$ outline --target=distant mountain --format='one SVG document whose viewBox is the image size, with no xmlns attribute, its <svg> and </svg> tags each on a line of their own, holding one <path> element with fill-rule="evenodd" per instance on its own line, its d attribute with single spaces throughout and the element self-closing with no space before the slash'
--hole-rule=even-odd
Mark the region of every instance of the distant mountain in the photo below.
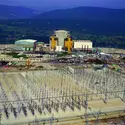
<svg viewBox="0 0 125 125">
<path fill-rule="evenodd" d="M 36 11 L 33 10 L 25 7 L 19 6 L 12 6 L 4 5 L 0 5 L 0 19 L 19 19 L 26 18 L 30 18 L 36 15 Z"/>
<path fill-rule="evenodd" d="M 44 19 L 81 19 L 79 20 L 83 19 L 88 20 L 103 21 L 125 21 L 125 9 L 110 9 L 106 8 L 94 7 L 75 7 L 77 8 L 66 9 L 56 10 L 48 12 L 46 12 L 36 16 L 35 18 Z"/>
</svg>

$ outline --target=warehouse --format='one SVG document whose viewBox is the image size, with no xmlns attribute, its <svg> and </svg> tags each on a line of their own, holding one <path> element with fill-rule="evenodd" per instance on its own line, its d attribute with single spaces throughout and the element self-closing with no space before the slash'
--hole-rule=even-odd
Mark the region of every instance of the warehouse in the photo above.
<svg viewBox="0 0 125 125">
<path fill-rule="evenodd" d="M 18 50 L 28 51 L 32 51 L 35 50 L 36 46 L 36 44 L 37 40 L 29 39 L 25 39 L 23 40 L 19 40 L 15 42 L 15 49 Z"/>
<path fill-rule="evenodd" d="M 88 50 L 92 50 L 92 45 L 93 47 L 92 42 L 93 41 L 87 40 L 75 40 L 74 43 L 74 49 L 76 49 L 83 50 L 81 49 Z"/>
</svg>

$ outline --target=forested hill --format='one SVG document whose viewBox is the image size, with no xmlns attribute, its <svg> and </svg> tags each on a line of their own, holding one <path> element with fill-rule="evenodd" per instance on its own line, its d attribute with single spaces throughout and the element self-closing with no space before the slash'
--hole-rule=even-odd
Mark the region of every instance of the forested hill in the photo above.
<svg viewBox="0 0 125 125">
<path fill-rule="evenodd" d="M 26 18 L 30 18 L 34 16 L 35 16 L 35 10 L 32 10 L 32 9 L 20 6 L 12 6 L 4 5 L 0 5 L 0 19 L 17 19 Z"/>
<path fill-rule="evenodd" d="M 5 44 L 13 43 L 17 40 L 22 39 L 35 39 L 39 41 L 49 42 L 49 36 L 53 34 L 54 30 L 56 30 L 61 29 L 70 31 L 71 35 L 74 39 L 85 39 L 93 41 L 94 45 L 95 46 L 112 47 L 125 48 L 125 10 L 119 9 L 110 9 L 91 7 L 77 7 L 77 8 L 62 10 L 57 10 L 49 12 L 44 13 L 29 19 L 22 19 L 4 20 L 0 20 L 0 43 L 7 43 Z"/>
<path fill-rule="evenodd" d="M 105 21 L 125 21 L 125 9 L 110 9 L 106 8 L 94 7 L 77 7 L 75 8 L 67 9 L 53 10 L 55 11 L 46 12 L 36 16 L 35 18 L 44 19 L 81 19 L 90 20 Z"/>
</svg>

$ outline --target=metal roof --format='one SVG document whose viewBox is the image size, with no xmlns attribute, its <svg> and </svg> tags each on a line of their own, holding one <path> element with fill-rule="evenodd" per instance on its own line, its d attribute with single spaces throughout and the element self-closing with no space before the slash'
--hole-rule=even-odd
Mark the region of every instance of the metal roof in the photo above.
<svg viewBox="0 0 125 125">
<path fill-rule="evenodd" d="M 37 41 L 38 40 L 28 39 L 22 39 L 24 40 L 19 40 L 15 42 L 17 43 L 20 42 L 18 43 L 24 42 L 33 43 Z"/>
</svg>

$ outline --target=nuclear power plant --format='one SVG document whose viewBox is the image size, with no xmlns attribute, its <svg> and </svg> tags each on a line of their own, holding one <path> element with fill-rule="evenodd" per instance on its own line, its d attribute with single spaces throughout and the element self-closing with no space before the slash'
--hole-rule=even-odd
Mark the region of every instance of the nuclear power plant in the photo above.
<svg viewBox="0 0 125 125">
<path fill-rule="evenodd" d="M 68 31 L 62 30 L 58 30 L 54 32 L 54 33 L 50 38 L 50 46 L 51 50 L 56 51 L 62 51 L 63 48 L 65 50 L 67 47 L 68 51 L 71 51 L 73 43 L 72 45 L 72 41 L 70 36 L 70 32 Z"/>
<path fill-rule="evenodd" d="M 55 35 L 58 39 L 59 43 L 59 47 L 60 46 L 64 47 L 64 43 L 65 37 L 66 39 L 69 35 L 70 37 L 70 35 L 69 31 L 61 30 L 57 30 L 59 31 L 55 31 Z"/>
<path fill-rule="evenodd" d="M 118 125 L 123 125 L 125 122 L 125 50 L 109 48 L 93 48 L 93 43 L 89 40 L 74 40 L 72 35 L 69 31 L 61 30 L 56 30 L 50 37 L 50 44 L 45 44 L 36 40 L 29 39 L 25 39 L 19 40 L 15 42 L 15 50 L 8 50 L 11 48 L 4 49 L 0 51 L 0 119 L 0 125 L 70 125 L 114 125 L 115 122 Z M 119 119 L 114 122 L 117 117 Z M 91 52 L 87 51 L 91 49 Z"/>
<path fill-rule="evenodd" d="M 54 31 L 54 33 L 50 38 L 50 47 L 51 51 L 68 51 L 70 53 L 74 48 L 74 50 L 77 49 L 92 50 L 92 42 L 89 40 L 74 40 L 72 39 L 69 31 L 61 30 L 56 30 L 58 31 Z"/>
</svg>

